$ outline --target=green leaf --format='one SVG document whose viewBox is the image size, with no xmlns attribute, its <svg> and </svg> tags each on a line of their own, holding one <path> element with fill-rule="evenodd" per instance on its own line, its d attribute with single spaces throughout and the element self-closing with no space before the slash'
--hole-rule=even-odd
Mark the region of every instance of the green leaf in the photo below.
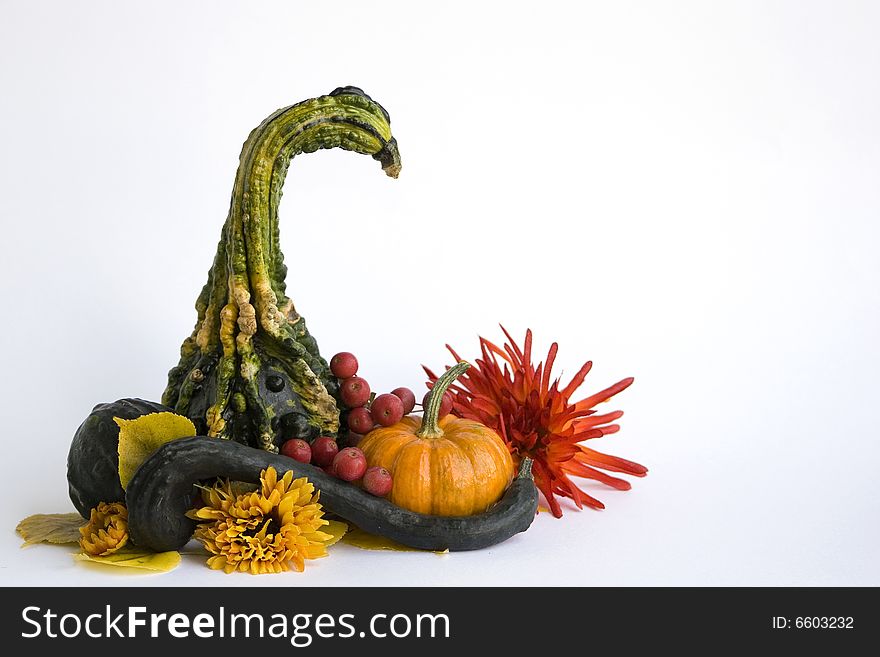
<svg viewBox="0 0 880 657">
<path fill-rule="evenodd" d="M 113 566 L 146 570 L 157 572 L 169 572 L 178 566 L 181 560 L 180 554 L 175 551 L 157 553 L 133 546 L 126 546 L 107 556 L 94 556 L 83 553 L 74 556 L 78 560 Z"/>
<path fill-rule="evenodd" d="M 127 420 L 113 417 L 119 428 L 118 451 L 119 455 L 119 476 L 122 487 L 124 490 L 138 468 L 162 445 L 173 440 L 196 435 L 196 430 L 193 424 L 188 418 L 169 412 L 159 412 L 145 415 L 132 420 Z"/>
<path fill-rule="evenodd" d="M 79 528 L 88 523 L 77 513 L 64 513 L 62 514 L 35 514 L 24 519 L 16 526 L 16 531 L 25 541 L 22 547 L 43 542 L 58 544 L 74 544 L 79 542 L 80 536 Z"/>
</svg>

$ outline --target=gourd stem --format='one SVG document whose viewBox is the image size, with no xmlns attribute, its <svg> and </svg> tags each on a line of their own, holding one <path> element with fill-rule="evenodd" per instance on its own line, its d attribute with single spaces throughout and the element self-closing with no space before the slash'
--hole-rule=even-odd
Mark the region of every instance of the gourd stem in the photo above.
<svg viewBox="0 0 880 657">
<path fill-rule="evenodd" d="M 416 435 L 422 438 L 440 437 L 444 432 L 439 428 L 439 412 L 444 394 L 453 382 L 471 366 L 466 361 L 461 361 L 445 372 L 442 376 L 438 378 L 429 394 L 424 409 L 422 423 Z"/>
</svg>

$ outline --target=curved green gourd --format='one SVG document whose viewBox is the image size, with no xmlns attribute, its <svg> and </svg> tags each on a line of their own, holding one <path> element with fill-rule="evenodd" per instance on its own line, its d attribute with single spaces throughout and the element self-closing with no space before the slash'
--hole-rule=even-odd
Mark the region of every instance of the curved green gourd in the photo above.
<svg viewBox="0 0 880 657">
<path fill-rule="evenodd" d="M 208 278 L 196 303 L 198 318 L 193 332 L 182 344 L 179 364 L 171 370 L 162 403 L 191 418 L 200 432 L 275 452 L 282 438 L 335 435 L 339 429 L 338 386 L 307 327 L 286 293 L 284 257 L 279 248 L 278 207 L 288 167 L 293 156 L 328 148 L 339 148 L 373 156 L 390 177 L 396 178 L 401 167 L 396 141 L 391 135 L 389 114 L 357 87 L 342 87 L 326 95 L 277 110 L 252 131 L 243 146 L 228 215 Z"/>
<path fill-rule="evenodd" d="M 315 466 L 298 462 L 286 456 L 271 454 L 231 442 L 218 441 L 198 436 L 171 441 L 162 446 L 142 464 L 128 484 L 125 494 L 131 538 L 135 544 L 158 552 L 181 549 L 190 539 L 197 523 L 185 515 L 193 506 L 194 483 L 221 478 L 257 484 L 264 468 L 275 467 L 279 477 L 291 470 L 295 477 L 307 477 L 321 493 L 321 503 L 330 511 L 369 533 L 383 536 L 408 546 L 422 549 L 459 551 L 480 549 L 494 545 L 528 529 L 537 514 L 538 494 L 531 472 L 532 461 L 527 457 L 522 460 L 519 472 L 500 500 L 483 513 L 466 516 L 440 516 L 417 513 L 397 506 L 385 499 L 373 496 L 362 489 L 327 474 Z"/>
</svg>

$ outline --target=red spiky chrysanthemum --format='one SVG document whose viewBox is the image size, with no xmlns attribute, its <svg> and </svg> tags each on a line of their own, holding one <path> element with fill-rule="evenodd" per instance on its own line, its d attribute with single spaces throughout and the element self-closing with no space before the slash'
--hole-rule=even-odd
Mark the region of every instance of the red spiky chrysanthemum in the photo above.
<svg viewBox="0 0 880 657">
<path fill-rule="evenodd" d="M 587 361 L 565 388 L 559 389 L 559 378 L 551 382 L 551 369 L 558 350 L 557 342 L 552 344 L 545 363 L 531 364 L 532 333 L 528 329 L 522 350 L 501 326 L 508 341 L 503 350 L 484 338 L 480 338 L 482 357 L 449 388 L 454 400 L 452 412 L 457 416 L 475 420 L 496 430 L 506 443 L 516 461 L 526 455 L 533 459 L 533 471 L 536 484 L 546 499 L 554 516 L 561 517 L 562 511 L 556 495 L 571 498 L 578 507 L 604 508 L 603 504 L 583 491 L 570 479 L 569 475 L 592 479 L 619 490 L 629 490 L 630 483 L 600 470 L 643 476 L 648 472 L 645 467 L 630 461 L 598 452 L 579 443 L 617 432 L 620 427 L 613 422 L 624 414 L 620 410 L 598 415 L 593 407 L 609 399 L 629 386 L 634 378 L 627 378 L 574 404 L 569 398 L 583 382 L 593 363 Z M 438 378 L 430 369 L 424 368 L 432 384 Z M 448 349 L 457 361 L 462 360 L 448 344 Z"/>
</svg>

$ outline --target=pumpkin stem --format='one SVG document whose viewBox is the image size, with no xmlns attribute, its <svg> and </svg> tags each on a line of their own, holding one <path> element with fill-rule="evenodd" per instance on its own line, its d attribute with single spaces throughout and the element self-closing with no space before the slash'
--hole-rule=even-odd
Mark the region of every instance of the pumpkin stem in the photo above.
<svg viewBox="0 0 880 657">
<path fill-rule="evenodd" d="M 443 435 L 443 431 L 439 428 L 438 417 L 444 394 L 453 382 L 471 366 L 466 361 L 461 361 L 445 372 L 442 376 L 438 378 L 428 396 L 423 415 L 422 423 L 416 435 L 422 438 L 435 438 Z"/>
<path fill-rule="evenodd" d="M 532 470 L 532 459 L 528 457 L 524 457 L 521 462 L 516 478 L 524 478 L 533 479 Z"/>
</svg>

